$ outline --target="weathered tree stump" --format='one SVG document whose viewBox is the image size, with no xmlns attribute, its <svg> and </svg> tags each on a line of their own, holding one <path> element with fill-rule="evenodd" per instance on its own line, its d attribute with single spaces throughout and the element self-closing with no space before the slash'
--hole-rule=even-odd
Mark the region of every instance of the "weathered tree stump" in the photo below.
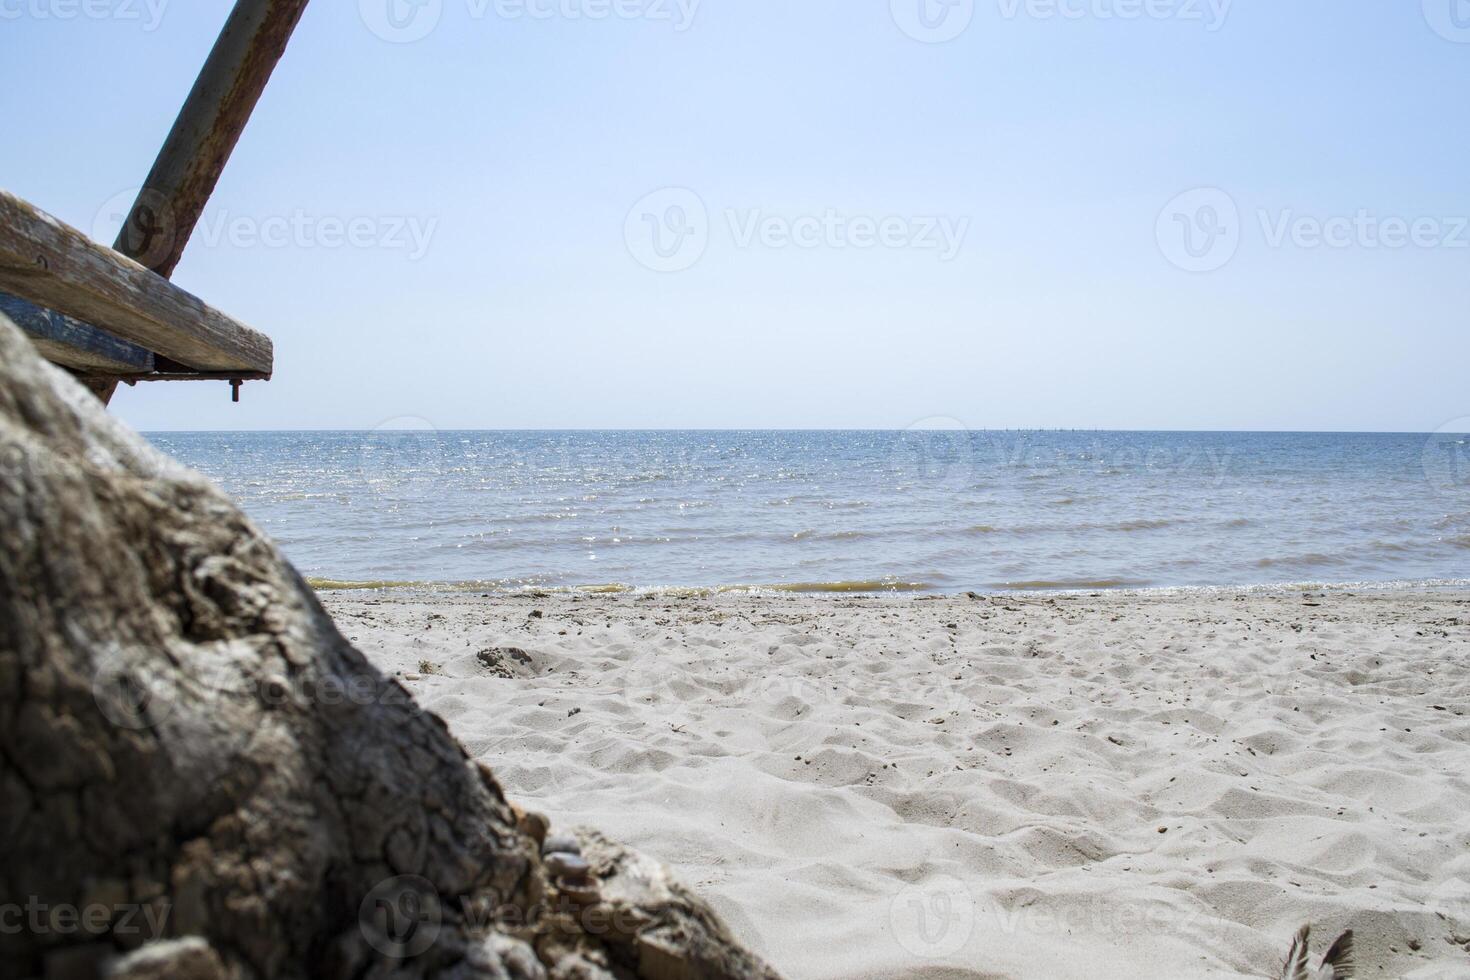
<svg viewBox="0 0 1470 980">
<path fill-rule="evenodd" d="M 340 635 L 312 593 L 268 539 L 209 482 L 153 450 L 63 372 L 40 360 L 13 324 L 0 319 L 0 974 L 54 978 L 475 978 L 772 978 L 775 974 L 736 944 L 709 908 L 678 887 L 654 864 L 591 835 L 584 835 L 592 878 L 572 884 L 549 878 L 539 849 L 546 822 L 509 804 L 490 771 L 470 760 L 439 718 L 423 711 L 397 682 L 380 674 Z"/>
</svg>

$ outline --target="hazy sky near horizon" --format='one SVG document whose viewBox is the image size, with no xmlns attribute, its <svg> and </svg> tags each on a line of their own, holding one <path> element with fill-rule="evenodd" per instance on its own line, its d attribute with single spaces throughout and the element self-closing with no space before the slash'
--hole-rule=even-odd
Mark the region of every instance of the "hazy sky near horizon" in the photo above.
<svg viewBox="0 0 1470 980">
<path fill-rule="evenodd" d="M 1470 101 L 1470 0 L 951 0 L 320 0 L 309 8 L 174 277 L 181 285 L 275 339 L 276 380 L 247 386 L 237 406 L 223 384 L 142 385 L 117 394 L 115 412 L 139 429 L 777 427 L 1032 427 L 1431 430 L 1470 415 Z M 229 10 L 227 0 L 0 0 L 1 185 L 87 232 L 110 240 Z"/>
</svg>

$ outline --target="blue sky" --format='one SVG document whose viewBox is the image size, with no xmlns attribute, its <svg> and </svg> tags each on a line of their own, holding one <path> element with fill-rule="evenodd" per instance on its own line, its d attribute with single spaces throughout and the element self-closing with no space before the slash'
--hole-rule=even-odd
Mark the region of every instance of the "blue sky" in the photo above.
<svg viewBox="0 0 1470 980">
<path fill-rule="evenodd" d="M 319 0 L 307 12 L 174 279 L 276 340 L 276 380 L 247 386 L 240 406 L 222 385 L 151 385 L 120 391 L 115 411 L 138 428 L 875 427 L 939 426 L 1431 430 L 1470 414 L 1470 228 L 1470 3 L 1459 0 L 973 0 L 616 0 Z M 0 102 L 11 138 L 0 145 L 3 186 L 97 235 L 145 173 L 229 9 L 222 0 L 0 0 Z"/>
</svg>

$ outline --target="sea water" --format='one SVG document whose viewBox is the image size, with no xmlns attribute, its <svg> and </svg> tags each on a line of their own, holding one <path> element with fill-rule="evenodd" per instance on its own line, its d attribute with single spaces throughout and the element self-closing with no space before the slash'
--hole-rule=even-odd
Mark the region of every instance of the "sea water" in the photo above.
<svg viewBox="0 0 1470 980">
<path fill-rule="evenodd" d="M 468 588 L 760 586 L 819 591 L 924 590 L 1040 590 L 1355 583 L 1456 584 L 1470 576 L 1470 450 L 1464 436 L 1406 434 L 924 431 L 442 431 L 409 429 L 366 432 L 172 433 L 149 436 L 158 447 L 216 480 L 281 546 L 305 576 L 330 583 L 453 583 Z"/>
</svg>

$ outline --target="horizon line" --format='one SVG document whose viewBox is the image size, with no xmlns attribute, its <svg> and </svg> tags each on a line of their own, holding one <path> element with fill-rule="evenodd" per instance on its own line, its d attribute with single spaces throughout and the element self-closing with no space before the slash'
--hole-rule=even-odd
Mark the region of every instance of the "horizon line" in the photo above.
<svg viewBox="0 0 1470 980">
<path fill-rule="evenodd" d="M 430 428 L 342 428 L 338 427 L 211 429 L 137 429 L 144 435 L 373 433 L 380 432 L 507 433 L 825 433 L 1095 433 L 1120 434 L 1321 435 L 1404 435 L 1409 436 L 1470 435 L 1470 431 L 1377 429 L 1281 429 L 1210 428 L 1182 429 L 1073 427 L 893 428 L 846 427 L 460 427 Z"/>
</svg>

